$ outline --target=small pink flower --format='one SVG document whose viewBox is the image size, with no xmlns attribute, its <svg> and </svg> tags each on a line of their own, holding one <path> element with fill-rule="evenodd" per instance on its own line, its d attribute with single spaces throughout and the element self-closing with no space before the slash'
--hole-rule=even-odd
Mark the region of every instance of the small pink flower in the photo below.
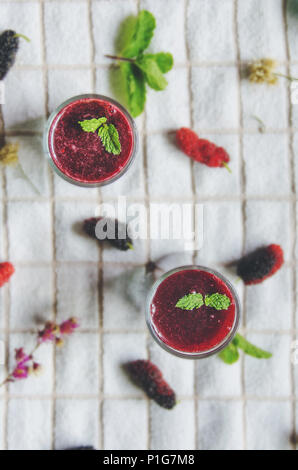
<svg viewBox="0 0 298 470">
<path fill-rule="evenodd" d="M 58 347 L 62 347 L 64 345 L 64 341 L 61 337 L 57 337 L 56 340 L 56 346 Z"/>
<path fill-rule="evenodd" d="M 43 368 L 42 368 L 41 364 L 37 363 L 38 362 L 33 362 L 32 366 L 29 369 L 29 374 L 33 374 L 37 376 L 39 376 L 42 372 Z"/>
<path fill-rule="evenodd" d="M 73 317 L 61 323 L 60 327 L 60 331 L 62 335 L 68 335 L 73 333 L 75 329 L 79 327 L 79 324 L 77 319 Z"/>
<path fill-rule="evenodd" d="M 56 338 L 57 334 L 59 334 L 59 326 L 52 322 L 48 322 L 45 326 L 44 330 L 40 331 L 39 333 L 39 337 L 38 339 L 40 343 L 46 342 L 49 341 L 54 341 Z"/>
<path fill-rule="evenodd" d="M 15 358 L 17 362 L 22 361 L 25 357 L 26 359 L 26 355 L 23 348 L 18 348 L 20 349 L 15 349 Z"/>
<path fill-rule="evenodd" d="M 28 376 L 29 368 L 26 366 L 22 364 L 17 364 L 17 365 L 12 373 L 12 376 L 17 379 L 26 379 Z"/>
<path fill-rule="evenodd" d="M 20 349 L 15 349 L 15 358 L 17 363 L 21 365 L 22 365 L 29 361 L 32 357 L 29 355 L 28 355 L 25 353 L 23 348 L 18 348 Z"/>
</svg>

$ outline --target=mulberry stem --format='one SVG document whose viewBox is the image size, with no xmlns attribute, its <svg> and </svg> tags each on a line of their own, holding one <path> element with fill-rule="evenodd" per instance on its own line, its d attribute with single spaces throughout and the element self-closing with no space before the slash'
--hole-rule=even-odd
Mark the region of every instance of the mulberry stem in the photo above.
<svg viewBox="0 0 298 470">
<path fill-rule="evenodd" d="M 223 162 L 222 165 L 227 169 L 229 173 L 232 173 L 232 171 L 229 166 L 228 166 L 226 162 Z"/>
<path fill-rule="evenodd" d="M 27 41 L 28 42 L 30 42 L 30 39 L 26 36 L 22 34 L 15 34 L 14 37 L 19 38 L 21 38 Z"/>
</svg>

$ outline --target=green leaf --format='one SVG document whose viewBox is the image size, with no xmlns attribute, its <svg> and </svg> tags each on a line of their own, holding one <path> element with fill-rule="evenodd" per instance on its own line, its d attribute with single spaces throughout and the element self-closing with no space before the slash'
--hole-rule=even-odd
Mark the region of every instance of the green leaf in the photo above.
<svg viewBox="0 0 298 470">
<path fill-rule="evenodd" d="M 253 357 L 258 358 L 268 359 L 272 357 L 272 354 L 259 348 L 247 341 L 244 337 L 239 334 L 236 334 L 233 340 L 233 344 L 241 349 L 247 354 Z"/>
<path fill-rule="evenodd" d="M 113 124 L 104 124 L 103 126 L 99 128 L 98 133 L 100 137 L 104 147 L 106 151 L 115 155 L 119 155 L 121 151 L 121 146 L 118 132 L 116 128 Z"/>
<path fill-rule="evenodd" d="M 98 119 L 95 118 L 87 120 L 81 121 L 79 121 L 79 123 L 84 131 L 87 132 L 95 132 L 98 128 L 100 126 L 107 121 L 107 118 L 103 117 L 102 117 Z"/>
<path fill-rule="evenodd" d="M 217 293 L 213 293 L 215 294 L 207 295 L 205 297 L 205 305 L 211 307 L 215 308 L 217 310 L 227 310 L 231 302 L 229 298 L 225 295 Z"/>
<path fill-rule="evenodd" d="M 244 337 L 237 333 L 231 343 L 217 355 L 227 364 L 232 364 L 238 360 L 239 356 L 238 348 L 242 349 L 245 353 L 253 357 L 261 359 L 269 359 L 272 355 L 272 354 L 261 349 L 248 342 Z"/>
<path fill-rule="evenodd" d="M 120 65 L 122 74 L 125 84 L 125 90 L 128 108 L 133 117 L 136 117 L 142 113 L 144 109 L 146 99 L 145 78 L 143 72 L 137 67 L 133 64 L 126 62 Z"/>
<path fill-rule="evenodd" d="M 218 355 L 226 364 L 232 364 L 238 361 L 239 357 L 239 352 L 237 346 L 232 342 L 230 343 L 229 343 L 227 347 L 221 351 Z"/>
<path fill-rule="evenodd" d="M 191 310 L 199 308 L 204 304 L 203 298 L 202 294 L 198 293 L 190 293 L 180 298 L 176 304 L 176 307 L 186 310 Z"/>
<path fill-rule="evenodd" d="M 137 16 L 133 15 L 129 15 L 128 17 L 124 18 L 122 22 L 120 23 L 119 27 L 115 41 L 115 48 L 118 54 L 121 55 L 123 50 L 124 50 L 129 46 L 132 41 L 132 38 L 136 28 L 137 20 Z"/>
<path fill-rule="evenodd" d="M 148 58 L 154 59 L 162 73 L 166 73 L 172 69 L 174 62 L 173 57 L 171 53 L 167 53 L 161 52 L 160 53 L 152 54 L 146 54 L 145 57 L 150 57 Z"/>
<path fill-rule="evenodd" d="M 156 23 L 154 16 L 150 12 L 146 10 L 142 10 L 139 14 L 136 21 L 133 33 L 130 39 L 130 43 L 122 50 L 122 54 L 124 57 L 131 58 L 136 57 L 142 53 L 149 45 L 152 38 Z"/>
<path fill-rule="evenodd" d="M 150 87 L 157 91 L 161 91 L 165 89 L 167 85 L 167 81 L 164 76 L 159 67 L 155 59 L 149 56 L 145 55 L 137 59 L 135 63 L 145 74 L 145 78 L 147 82 Z"/>
</svg>

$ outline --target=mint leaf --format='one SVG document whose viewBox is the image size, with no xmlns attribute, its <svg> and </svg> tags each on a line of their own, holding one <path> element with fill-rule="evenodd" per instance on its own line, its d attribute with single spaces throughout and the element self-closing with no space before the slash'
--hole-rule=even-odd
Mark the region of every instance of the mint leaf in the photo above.
<svg viewBox="0 0 298 470">
<path fill-rule="evenodd" d="M 186 310 L 191 310 L 199 308 L 204 304 L 203 298 L 202 294 L 198 293 L 190 293 L 180 298 L 176 304 L 176 307 Z"/>
<path fill-rule="evenodd" d="M 119 33 L 116 42 L 117 55 L 106 55 L 105 57 L 116 60 L 120 69 L 122 79 L 120 83 L 122 87 L 122 99 L 125 90 L 126 100 L 126 105 L 133 117 L 140 115 L 144 110 L 146 98 L 146 83 L 152 88 L 157 91 L 164 90 L 167 85 L 167 81 L 163 75 L 169 71 L 173 66 L 173 55 L 167 52 L 161 52 L 154 54 L 144 54 L 145 50 L 149 45 L 153 36 L 156 23 L 154 16 L 148 10 L 142 10 L 137 17 L 128 16 L 122 23 L 119 28 Z M 119 81 L 116 92 L 119 93 Z"/>
<path fill-rule="evenodd" d="M 167 53 L 161 52 L 160 53 L 152 54 L 146 54 L 145 57 L 148 57 L 154 60 L 157 64 L 159 68 L 162 73 L 166 73 L 172 69 L 174 62 L 173 57 L 171 53 Z"/>
<path fill-rule="evenodd" d="M 145 55 L 136 60 L 136 65 L 144 72 L 146 80 L 149 86 L 155 90 L 160 91 L 164 90 L 166 87 L 168 82 L 164 77 L 155 59 L 149 56 Z"/>
<path fill-rule="evenodd" d="M 241 349 L 247 354 L 253 357 L 258 358 L 268 359 L 272 357 L 272 354 L 259 348 L 247 341 L 244 337 L 237 333 L 233 340 L 233 344 Z"/>
<path fill-rule="evenodd" d="M 107 118 L 103 117 L 98 119 L 95 118 L 87 120 L 81 121 L 79 121 L 79 123 L 84 131 L 87 132 L 95 132 L 98 128 L 100 126 L 107 121 Z"/>
<path fill-rule="evenodd" d="M 244 337 L 237 333 L 231 343 L 229 343 L 227 347 L 221 351 L 218 355 L 224 362 L 228 364 L 232 364 L 238 360 L 239 356 L 238 348 L 243 349 L 244 353 L 256 358 L 261 359 L 268 359 L 272 357 L 272 354 L 259 348 L 252 344 L 247 341 Z"/>
<path fill-rule="evenodd" d="M 152 38 L 156 23 L 154 16 L 150 12 L 146 10 L 142 10 L 139 14 L 136 21 L 133 33 L 130 39 L 130 43 L 122 51 L 122 55 L 127 58 L 132 58 L 137 56 L 143 52 L 149 45 Z"/>
<path fill-rule="evenodd" d="M 126 62 L 120 64 L 122 75 L 124 79 L 125 85 L 125 89 L 127 104 L 129 110 L 133 117 L 136 117 L 142 113 L 144 109 L 146 98 L 145 82 L 145 78 L 143 72 L 137 67 L 133 64 Z"/>
<path fill-rule="evenodd" d="M 121 146 L 118 132 L 116 128 L 113 124 L 106 124 L 108 118 L 102 117 L 97 119 L 95 118 L 83 121 L 79 121 L 79 123 L 85 132 L 95 132 L 98 128 L 98 134 L 102 142 L 105 149 L 110 153 L 115 155 L 119 155 L 121 151 Z"/>
<path fill-rule="evenodd" d="M 98 133 L 99 136 L 106 151 L 115 155 L 119 155 L 121 151 L 121 146 L 118 132 L 116 128 L 113 124 L 105 124 L 99 128 Z"/>
<path fill-rule="evenodd" d="M 205 305 L 208 306 L 215 308 L 217 310 L 227 310 L 231 302 L 229 298 L 225 295 L 217 293 L 216 293 L 209 295 L 205 295 Z"/>
<path fill-rule="evenodd" d="M 115 41 L 115 48 L 117 52 L 120 56 L 124 50 L 129 46 L 132 41 L 133 36 L 136 28 L 137 20 L 137 16 L 133 15 L 129 15 L 120 23 Z"/>
<path fill-rule="evenodd" d="M 239 357 L 239 354 L 237 346 L 232 342 L 230 343 L 229 343 L 227 347 L 221 351 L 218 355 L 226 364 L 232 364 L 238 361 Z"/>
</svg>

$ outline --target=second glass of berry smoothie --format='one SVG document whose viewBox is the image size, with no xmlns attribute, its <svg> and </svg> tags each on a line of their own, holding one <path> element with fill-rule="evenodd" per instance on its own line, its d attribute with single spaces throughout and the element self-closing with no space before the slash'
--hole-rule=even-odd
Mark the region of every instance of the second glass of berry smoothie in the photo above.
<svg viewBox="0 0 298 470">
<path fill-rule="evenodd" d="M 146 312 L 146 320 L 151 334 L 158 344 L 167 351 L 180 357 L 195 359 L 203 358 L 219 352 L 232 340 L 237 330 L 240 318 L 240 305 L 236 291 L 227 279 L 219 273 L 211 269 L 200 266 L 184 266 L 169 271 L 154 283 L 149 294 Z"/>
<path fill-rule="evenodd" d="M 105 96 L 93 94 L 86 94 L 71 98 L 60 105 L 51 115 L 46 124 L 44 135 L 44 150 L 51 166 L 55 172 L 67 181 L 78 186 L 91 187 L 101 186 L 114 182 L 126 172 L 132 163 L 137 153 L 138 141 L 137 129 L 131 116 L 119 103 Z"/>
</svg>

